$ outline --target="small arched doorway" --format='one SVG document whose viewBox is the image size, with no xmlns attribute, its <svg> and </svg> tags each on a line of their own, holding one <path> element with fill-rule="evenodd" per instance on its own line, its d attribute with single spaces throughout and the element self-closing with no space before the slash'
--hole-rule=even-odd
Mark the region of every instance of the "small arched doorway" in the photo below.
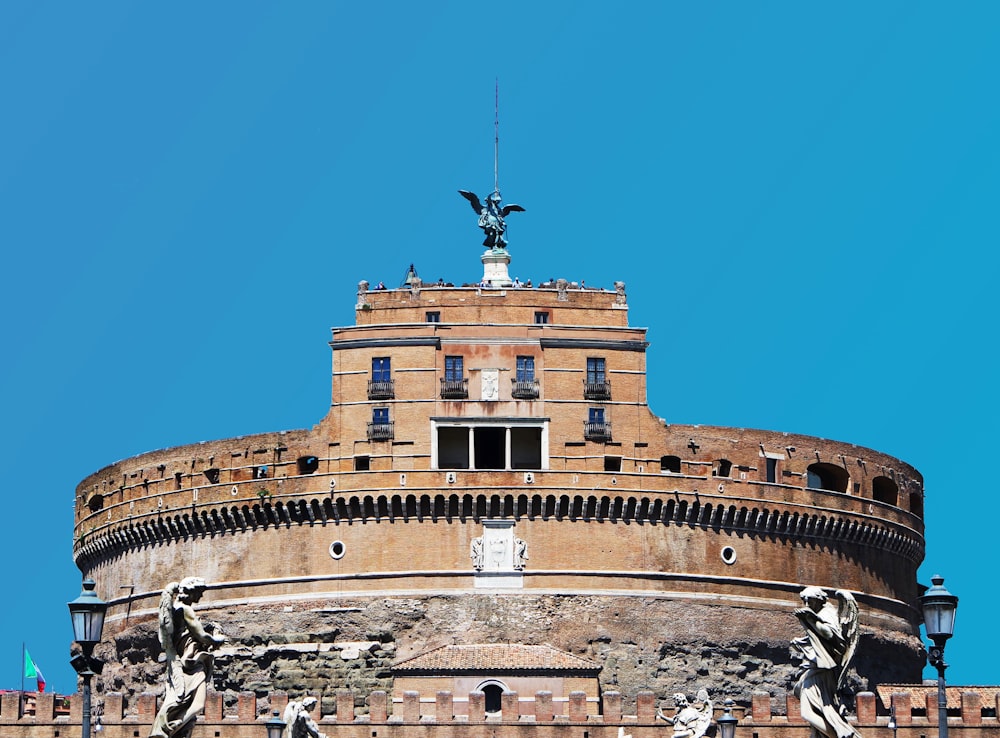
<svg viewBox="0 0 1000 738">
<path fill-rule="evenodd" d="M 507 690 L 507 686 L 498 680 L 488 680 L 478 686 L 476 690 L 484 692 L 485 712 L 488 714 L 496 714 L 501 712 L 502 706 L 502 694 Z"/>
</svg>

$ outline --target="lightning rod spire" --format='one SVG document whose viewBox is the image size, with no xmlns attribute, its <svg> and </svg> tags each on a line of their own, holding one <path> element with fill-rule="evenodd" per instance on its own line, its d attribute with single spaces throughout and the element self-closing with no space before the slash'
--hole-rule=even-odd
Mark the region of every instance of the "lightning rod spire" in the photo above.
<svg viewBox="0 0 1000 738">
<path fill-rule="evenodd" d="M 498 125 L 498 100 L 499 96 L 498 87 L 498 78 L 495 78 L 495 150 L 494 173 L 494 192 L 499 192 L 498 179 L 498 152 L 499 146 Z"/>
</svg>

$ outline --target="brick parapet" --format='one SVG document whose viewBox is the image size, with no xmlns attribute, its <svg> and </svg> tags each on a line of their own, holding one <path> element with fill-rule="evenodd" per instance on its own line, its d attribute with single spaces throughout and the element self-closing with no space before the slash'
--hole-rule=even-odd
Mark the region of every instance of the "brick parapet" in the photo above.
<svg viewBox="0 0 1000 738">
<path fill-rule="evenodd" d="M 552 714 L 551 693 L 540 692 L 528 701 L 509 691 L 502 696 L 501 714 L 491 717 L 482 711 L 484 693 L 470 693 L 468 715 L 456 715 L 452 709 L 456 696 L 443 689 L 434 694 L 432 713 L 421 716 L 421 694 L 412 690 L 404 694 L 402 715 L 387 715 L 388 697 L 383 690 L 368 695 L 369 713 L 345 721 L 340 714 L 315 716 L 329 738 L 367 738 L 372 732 L 399 726 L 423 724 L 428 738 L 485 738 L 498 733 L 479 733 L 472 726 L 517 727 L 516 736 L 525 737 L 533 733 L 539 738 L 568 738 L 578 734 L 561 732 L 575 724 L 584 723 L 593 738 L 615 738 L 620 726 L 633 735 L 651 738 L 662 734 L 665 724 L 655 719 L 656 697 L 651 691 L 636 694 L 637 715 L 620 715 L 622 696 L 615 692 L 605 693 L 600 714 L 586 715 L 584 693 L 571 693 L 565 715 Z M 915 717 L 906 708 L 902 694 L 894 694 L 899 728 L 894 737 L 887 726 L 888 712 L 871 692 L 857 694 L 858 716 L 850 719 L 865 735 L 879 738 L 917 738 L 936 727 L 936 715 Z M 234 715 L 203 714 L 198 719 L 193 738 L 261 738 L 267 714 L 259 708 L 261 702 L 253 693 L 243 692 Z M 0 720 L 5 738 L 41 738 L 52 735 L 52 730 L 80 723 L 71 716 L 47 717 L 48 700 L 35 700 L 33 710 L 18 718 L 17 714 L 21 693 L 9 692 L 0 696 Z M 739 719 L 738 730 L 764 738 L 804 738 L 808 727 L 793 715 L 772 713 L 760 694 L 754 696 L 750 709 L 737 705 L 733 714 Z M 150 693 L 140 696 L 141 715 L 121 715 L 121 695 L 105 695 L 99 712 L 106 738 L 132 738 L 137 731 L 140 736 L 147 734 L 158 702 Z M 979 691 L 963 690 L 961 716 L 949 719 L 950 728 L 973 738 L 1000 738 L 1000 723 L 992 712 L 997 706 L 995 697 L 987 706 Z M 274 693 L 266 696 L 270 707 L 281 713 L 288 694 Z M 337 691 L 338 708 L 350 700 L 352 715 L 356 697 L 350 689 Z M 786 700 L 787 710 L 797 706 L 797 701 L 790 696 Z M 79 694 L 71 696 L 71 702 L 80 702 Z M 217 693 L 210 693 L 210 705 Z M 722 712 L 716 705 L 716 719 Z M 359 734 L 358 727 L 370 732 Z M 400 736 L 390 731 L 386 736 Z"/>
</svg>

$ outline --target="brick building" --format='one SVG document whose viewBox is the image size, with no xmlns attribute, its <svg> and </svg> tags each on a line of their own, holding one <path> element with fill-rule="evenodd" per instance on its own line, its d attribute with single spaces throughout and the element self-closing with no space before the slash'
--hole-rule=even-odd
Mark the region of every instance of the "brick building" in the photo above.
<svg viewBox="0 0 1000 738">
<path fill-rule="evenodd" d="M 150 452 L 105 467 L 79 483 L 76 508 L 76 562 L 112 606 L 100 654 L 109 664 L 95 686 L 129 716 L 160 680 L 154 610 L 166 582 L 197 574 L 211 583 L 199 609 L 233 639 L 218 655 L 215 683 L 222 709 L 238 711 L 238 695 L 252 692 L 265 712 L 273 695 L 317 693 L 325 715 L 345 709 L 341 689 L 353 690 L 358 716 L 372 710 L 369 694 L 385 694 L 389 712 L 403 709 L 417 677 L 467 706 L 462 692 L 526 685 L 532 715 L 536 691 L 568 707 L 573 693 L 592 717 L 606 709 L 608 693 L 620 695 L 616 709 L 642 713 L 641 693 L 663 699 L 676 690 L 731 695 L 747 710 L 762 693 L 780 714 L 794 674 L 787 643 L 800 632 L 792 613 L 802 583 L 852 590 L 861 607 L 862 638 L 852 685 L 857 691 L 919 681 L 923 662 L 918 626 L 916 570 L 923 557 L 923 490 L 921 474 L 901 460 L 852 444 L 781 432 L 670 424 L 646 406 L 645 329 L 629 325 L 625 284 L 597 290 L 564 282 L 517 288 L 501 278 L 490 286 L 410 285 L 388 290 L 359 285 L 353 326 L 334 329 L 331 409 L 314 428 L 247 436 Z M 471 655 L 489 644 L 506 644 L 507 671 L 485 673 Z M 524 659 L 538 646 L 559 654 L 550 669 L 534 669 Z M 429 652 L 448 647 L 449 661 L 435 673 Z M 425 694 L 426 711 L 437 711 L 435 697 Z"/>
</svg>

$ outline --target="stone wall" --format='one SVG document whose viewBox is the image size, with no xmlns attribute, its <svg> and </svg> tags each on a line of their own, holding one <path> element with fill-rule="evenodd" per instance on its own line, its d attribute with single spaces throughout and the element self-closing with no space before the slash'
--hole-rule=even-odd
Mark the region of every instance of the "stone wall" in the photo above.
<svg viewBox="0 0 1000 738">
<path fill-rule="evenodd" d="M 241 605 L 227 608 L 199 608 L 202 619 L 216 622 L 231 641 L 218 652 L 213 686 L 232 705 L 241 691 L 251 691 L 262 699 L 270 692 L 313 693 L 330 706 L 338 689 L 353 689 L 358 695 L 381 689 L 393 692 L 391 664 L 451 643 L 544 643 L 600 664 L 600 688 L 632 695 L 646 688 L 664 697 L 681 690 L 693 694 L 704 686 L 749 703 L 753 692 L 763 690 L 778 694 L 791 689 L 795 671 L 787 643 L 801 632 L 791 613 L 719 606 L 705 602 L 635 597 L 536 595 L 463 594 L 400 598 L 387 597 Z M 97 653 L 107 663 L 103 675 L 95 680 L 95 693 L 123 692 L 130 711 L 141 692 L 162 693 L 163 664 L 160 660 L 155 618 L 149 612 L 112 635 L 107 634 Z M 854 691 L 896 681 L 901 670 L 919 675 L 922 662 L 918 640 L 892 640 L 879 630 L 865 627 L 849 688 Z"/>
</svg>

